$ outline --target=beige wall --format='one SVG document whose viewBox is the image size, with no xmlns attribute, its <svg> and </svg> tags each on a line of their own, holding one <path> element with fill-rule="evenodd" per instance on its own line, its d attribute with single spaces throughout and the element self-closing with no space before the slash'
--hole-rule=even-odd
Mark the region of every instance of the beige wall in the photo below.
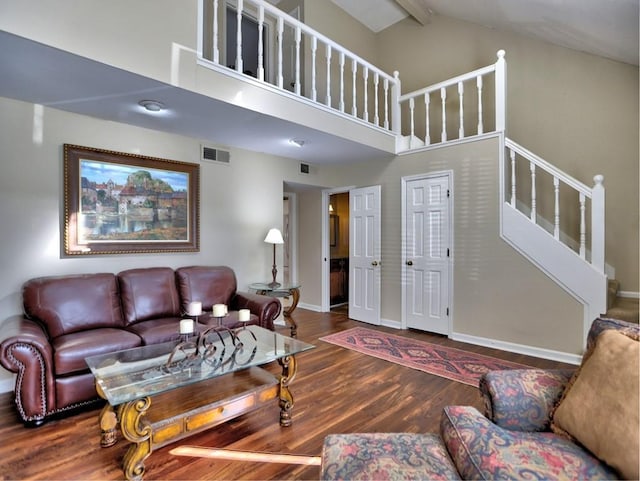
<svg viewBox="0 0 640 481">
<path fill-rule="evenodd" d="M 382 188 L 382 281 L 381 314 L 383 319 L 401 322 L 401 178 L 405 176 L 449 170 L 453 171 L 454 244 L 453 249 L 454 266 L 452 318 L 454 333 L 493 339 L 579 355 L 582 349 L 583 309 L 581 305 L 499 238 L 498 200 L 497 137 L 486 140 L 399 157 L 390 162 L 368 163 L 365 170 L 360 166 L 345 167 L 337 172 L 343 185 L 356 184 L 360 186 L 380 184 Z"/>
<path fill-rule="evenodd" d="M 616 269 L 616 276 L 626 291 L 639 291 L 639 214 L 638 181 L 639 177 L 638 68 L 633 66 L 556 46 L 515 34 L 507 33 L 440 16 L 434 16 L 431 23 L 423 28 L 409 18 L 381 32 L 376 38 L 379 65 L 387 71 L 399 70 L 404 93 L 495 62 L 497 50 L 506 49 L 508 94 L 507 107 L 507 132 L 509 137 L 589 186 L 593 185 L 593 175 L 604 174 L 606 190 L 606 261 Z M 577 218 L 577 207 L 575 212 L 561 212 L 563 216 Z"/>
</svg>

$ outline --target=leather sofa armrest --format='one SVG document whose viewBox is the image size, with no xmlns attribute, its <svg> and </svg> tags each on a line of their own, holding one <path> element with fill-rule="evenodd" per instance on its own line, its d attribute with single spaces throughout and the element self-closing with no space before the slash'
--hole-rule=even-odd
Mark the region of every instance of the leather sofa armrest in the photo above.
<svg viewBox="0 0 640 481">
<path fill-rule="evenodd" d="M 234 310 L 245 309 L 249 309 L 251 313 L 257 315 L 259 319 L 260 326 L 274 331 L 274 321 L 280 313 L 281 309 L 281 304 L 278 299 L 268 296 L 246 292 L 237 291 L 231 301 L 230 309 Z"/>
<path fill-rule="evenodd" d="M 499 426 L 514 431 L 545 431 L 549 429 L 551 411 L 560 398 L 569 380 L 574 372 L 574 369 L 560 370 L 524 369 L 520 370 L 510 370 L 492 371 L 482 376 L 479 387 L 483 399 L 485 410 L 485 416 Z"/>
<path fill-rule="evenodd" d="M 6 336 L 0 343 L 0 365 L 11 372 L 16 373 L 15 398 L 17 409 L 24 422 L 39 424 L 55 404 L 55 389 L 53 375 L 53 351 L 47 335 L 43 328 L 36 322 L 21 316 L 13 316 L 2 323 L 2 333 Z"/>
</svg>

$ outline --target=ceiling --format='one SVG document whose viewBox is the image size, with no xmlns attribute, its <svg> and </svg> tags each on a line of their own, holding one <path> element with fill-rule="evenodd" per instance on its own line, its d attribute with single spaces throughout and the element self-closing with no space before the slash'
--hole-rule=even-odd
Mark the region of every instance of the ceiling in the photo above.
<svg viewBox="0 0 640 481">
<path fill-rule="evenodd" d="M 400 5 L 410 6 L 428 21 L 429 16 L 442 15 L 474 23 L 491 28 L 519 33 L 565 47 L 601 56 L 634 65 L 639 65 L 639 48 L 639 0 L 365 0 L 331 0 L 375 32 L 381 31 L 410 15 Z"/>
<path fill-rule="evenodd" d="M 291 158 L 315 164 L 349 163 L 390 157 L 389 153 L 292 123 L 284 119 L 271 117 L 231 105 L 59 50 L 4 32 L 0 30 L 0 96 L 24 101 L 93 117 L 196 138 L 219 147 L 231 146 Z M 634 64 L 638 65 L 638 0 L 332 0 L 377 31 L 408 16 L 395 2 L 417 4 L 428 15 L 449 15 L 496 28 L 513 29 L 565 45 Z M 160 115 L 150 115 L 136 104 L 145 97 L 158 100 L 171 107 Z M 305 139 L 305 145 L 300 149 L 287 143 L 286 138 Z"/>
</svg>

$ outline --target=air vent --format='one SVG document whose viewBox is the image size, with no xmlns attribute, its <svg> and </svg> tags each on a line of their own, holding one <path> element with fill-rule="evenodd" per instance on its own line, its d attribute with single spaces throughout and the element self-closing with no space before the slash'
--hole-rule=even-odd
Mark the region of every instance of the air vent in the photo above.
<svg viewBox="0 0 640 481">
<path fill-rule="evenodd" d="M 230 152 L 228 151 L 218 149 L 202 145 L 201 148 L 201 160 L 205 161 L 214 162 L 220 163 L 228 165 L 230 162 Z"/>
<path fill-rule="evenodd" d="M 309 174 L 310 172 L 310 168 L 309 164 L 301 163 L 300 166 L 300 173 L 305 174 Z"/>
</svg>

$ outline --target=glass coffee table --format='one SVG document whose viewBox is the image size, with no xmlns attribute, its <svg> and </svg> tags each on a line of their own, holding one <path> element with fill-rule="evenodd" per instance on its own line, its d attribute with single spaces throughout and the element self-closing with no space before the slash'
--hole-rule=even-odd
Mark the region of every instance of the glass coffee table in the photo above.
<svg viewBox="0 0 640 481">
<path fill-rule="evenodd" d="M 280 425 L 291 426 L 291 413 L 294 403 L 289 387 L 296 374 L 297 368 L 295 354 L 311 349 L 313 345 L 252 325 L 235 329 L 214 327 L 190 337 L 184 336 L 177 340 L 161 344 L 145 346 L 87 358 L 86 362 L 94 375 L 98 394 L 108 401 L 100 414 L 100 423 L 103 433 L 101 444 L 106 447 L 116 443 L 116 427 L 119 422 L 122 436 L 132 443 L 123 460 L 123 471 L 128 480 L 141 480 L 145 471 L 144 462 L 154 449 L 210 428 L 277 400 L 280 408 Z M 277 377 L 260 366 L 277 361 L 283 370 Z"/>
</svg>

